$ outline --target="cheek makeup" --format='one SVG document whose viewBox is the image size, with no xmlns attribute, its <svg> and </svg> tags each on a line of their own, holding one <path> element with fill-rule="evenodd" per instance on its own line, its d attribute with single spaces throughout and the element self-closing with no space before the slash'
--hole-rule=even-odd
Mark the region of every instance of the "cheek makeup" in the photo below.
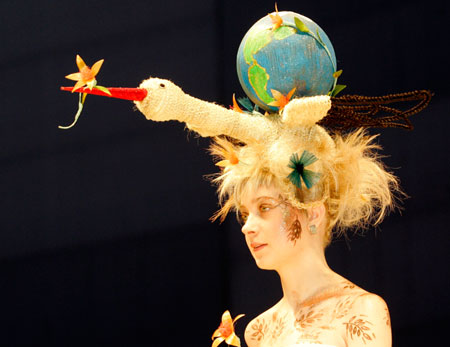
<svg viewBox="0 0 450 347">
<path fill-rule="evenodd" d="M 293 213 L 292 208 L 289 204 L 283 203 L 279 205 L 281 207 L 283 216 L 283 220 L 280 226 L 280 230 L 282 234 L 287 236 L 288 240 L 294 242 L 295 245 L 297 239 L 301 238 L 301 232 L 302 230 L 301 225 L 296 215 L 294 221 L 292 217 Z"/>
</svg>

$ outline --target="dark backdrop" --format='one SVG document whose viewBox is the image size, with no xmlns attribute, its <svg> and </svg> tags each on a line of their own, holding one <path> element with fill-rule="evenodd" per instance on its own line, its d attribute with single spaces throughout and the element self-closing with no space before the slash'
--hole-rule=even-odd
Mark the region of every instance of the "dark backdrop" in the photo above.
<svg viewBox="0 0 450 347">
<path fill-rule="evenodd" d="M 0 345 L 7 346 L 207 346 L 224 310 L 248 314 L 237 326 L 241 337 L 247 321 L 277 301 L 281 293 L 276 274 L 257 270 L 244 244 L 238 227 L 231 217 L 222 225 L 207 221 L 217 207 L 214 190 L 203 176 L 217 171 L 206 152 L 208 140 L 188 135 L 180 123 L 155 123 L 146 121 L 130 102 L 90 96 L 78 124 L 73 130 L 61 131 L 56 126 L 70 124 L 76 110 L 77 96 L 58 91 L 60 85 L 72 85 L 63 76 L 76 71 L 75 54 L 80 54 L 89 65 L 99 59 L 106 59 L 98 79 L 102 86 L 136 86 L 149 75 L 171 79 L 191 95 L 228 106 L 233 92 L 243 95 L 235 71 L 235 55 L 242 36 L 255 21 L 273 10 L 273 1 L 220 0 L 210 1 L 154 0 L 129 1 L 16 1 L 0 1 L 0 110 Z M 449 171 L 448 5 L 443 1 L 278 1 L 279 10 L 292 10 L 312 18 L 329 34 L 337 54 L 339 68 L 345 70 L 340 81 L 348 85 L 347 93 L 374 95 L 428 88 L 436 93 L 430 107 L 414 118 L 415 131 L 383 130 L 379 140 L 389 156 L 384 160 L 399 175 L 410 198 L 404 202 L 404 211 L 390 216 L 379 229 L 333 243 L 327 251 L 330 266 L 360 286 L 383 296 L 390 306 L 395 346 L 427 346 L 435 339 L 445 344 L 449 303 L 448 235 Z"/>
</svg>

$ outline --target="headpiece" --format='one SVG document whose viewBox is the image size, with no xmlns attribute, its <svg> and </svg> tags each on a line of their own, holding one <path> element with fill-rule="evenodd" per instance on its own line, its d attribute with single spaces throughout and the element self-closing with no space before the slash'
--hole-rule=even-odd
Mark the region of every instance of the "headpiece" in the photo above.
<svg viewBox="0 0 450 347">
<path fill-rule="evenodd" d="M 311 20 L 296 13 L 276 11 L 258 21 L 248 32 L 242 41 L 237 57 L 238 77 L 249 99 L 239 99 L 241 108 L 234 99 L 234 106 L 230 109 L 189 96 L 170 81 L 157 78 L 148 78 L 140 86 L 141 93 L 135 102 L 138 109 L 149 119 L 156 121 L 178 120 L 202 136 L 216 138 L 210 152 L 218 157 L 222 170 L 215 180 L 218 185 L 223 207 L 219 214 L 225 216 L 230 208 L 239 204 L 239 187 L 249 181 L 276 185 L 293 206 L 303 209 L 322 203 L 326 206 L 329 217 L 328 231 L 336 227 L 364 226 L 371 221 L 379 222 L 393 202 L 392 195 L 398 188 L 397 179 L 384 169 L 375 152 L 378 148 L 360 127 L 392 127 L 413 128 L 408 117 L 426 107 L 431 97 L 430 91 L 418 91 L 381 97 L 346 96 L 336 97 L 337 93 L 346 87 L 336 83 L 342 71 L 338 70 L 334 50 L 325 32 Z M 407 110 L 400 110 L 395 104 L 404 101 L 418 101 Z M 96 94 L 105 92 L 101 88 Z M 78 91 L 87 92 L 86 88 Z"/>
</svg>

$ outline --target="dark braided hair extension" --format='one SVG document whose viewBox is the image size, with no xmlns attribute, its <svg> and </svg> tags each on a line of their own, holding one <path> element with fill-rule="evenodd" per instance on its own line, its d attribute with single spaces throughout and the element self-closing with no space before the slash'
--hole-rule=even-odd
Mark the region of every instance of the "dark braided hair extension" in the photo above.
<svg viewBox="0 0 450 347">
<path fill-rule="evenodd" d="M 384 128 L 391 127 L 397 127 L 412 130 L 413 126 L 408 117 L 419 112 L 429 105 L 433 93 L 427 90 L 420 90 L 416 91 L 394 94 L 377 97 L 371 97 L 356 95 L 347 95 L 331 98 L 332 105 L 326 116 L 318 124 L 334 130 L 345 130 L 353 128 L 366 127 Z M 388 104 L 410 102 L 413 101 L 420 101 L 404 111 L 397 108 L 386 106 Z"/>
</svg>

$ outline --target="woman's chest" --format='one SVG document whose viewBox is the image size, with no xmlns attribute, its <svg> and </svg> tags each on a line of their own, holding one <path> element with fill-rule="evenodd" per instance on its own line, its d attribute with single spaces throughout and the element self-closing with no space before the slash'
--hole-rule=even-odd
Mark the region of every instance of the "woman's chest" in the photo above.
<svg viewBox="0 0 450 347">
<path fill-rule="evenodd" d="M 251 321 L 247 327 L 246 332 L 246 339 L 251 345 L 262 346 L 275 346 L 286 347 L 297 344 L 304 343 L 318 344 L 334 346 L 338 347 L 346 345 L 344 338 L 345 334 L 345 326 L 342 322 L 338 313 L 331 309 L 322 308 L 320 307 L 310 307 L 306 309 L 300 309 L 294 314 L 281 311 L 267 312 Z"/>
</svg>

